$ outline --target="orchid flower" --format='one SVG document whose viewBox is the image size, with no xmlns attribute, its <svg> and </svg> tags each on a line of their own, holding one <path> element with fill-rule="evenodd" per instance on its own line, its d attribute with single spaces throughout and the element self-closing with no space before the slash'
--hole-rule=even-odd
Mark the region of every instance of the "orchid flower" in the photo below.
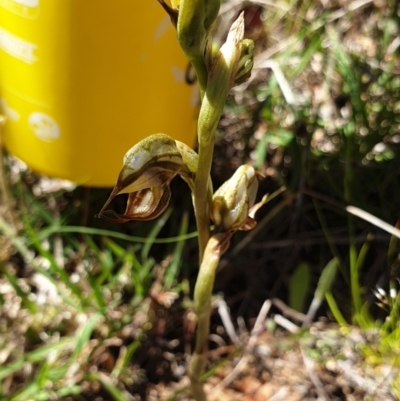
<svg viewBox="0 0 400 401">
<path fill-rule="evenodd" d="M 154 134 L 142 140 L 127 152 L 123 160 L 123 166 L 119 174 L 116 185 L 105 204 L 97 216 L 109 221 L 122 223 L 132 220 L 150 220 L 154 219 L 164 212 L 168 205 L 171 195 L 169 184 L 176 175 L 180 175 L 193 190 L 195 174 L 197 169 L 198 157 L 196 153 L 186 145 L 164 134 Z M 115 197 L 125 193 L 129 194 L 125 213 L 121 215 L 111 210 L 105 209 Z"/>
</svg>

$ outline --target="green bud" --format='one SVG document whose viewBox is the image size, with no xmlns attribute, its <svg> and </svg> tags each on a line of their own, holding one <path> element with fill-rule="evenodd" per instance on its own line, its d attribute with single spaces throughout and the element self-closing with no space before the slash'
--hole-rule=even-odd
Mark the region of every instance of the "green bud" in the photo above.
<svg viewBox="0 0 400 401">
<path fill-rule="evenodd" d="M 253 40 L 249 39 L 243 39 L 241 46 L 241 52 L 237 68 L 237 72 L 235 78 L 235 86 L 247 81 L 250 78 L 254 62 L 254 44 Z"/>
<path fill-rule="evenodd" d="M 174 26 L 177 27 L 178 16 L 182 15 L 181 35 L 187 34 L 182 27 L 190 25 L 190 20 L 193 24 L 195 15 L 196 13 L 199 18 L 195 18 L 203 25 L 205 31 L 209 33 L 215 21 L 218 16 L 221 0 L 171 0 L 171 7 L 163 0 L 158 0 L 161 5 L 170 16 Z M 193 11 L 190 13 L 186 12 L 189 10 Z"/>
<path fill-rule="evenodd" d="M 162 6 L 170 16 L 171 20 L 177 31 L 178 42 L 194 69 L 199 83 L 202 97 L 204 93 L 207 85 L 208 71 L 208 63 L 211 58 L 211 49 L 209 37 L 212 27 L 218 15 L 220 6 L 220 0 L 171 0 L 171 7 L 163 0 L 158 0 Z"/>
<path fill-rule="evenodd" d="M 242 56 L 242 46 L 244 31 L 244 16 L 242 12 L 237 19 L 232 25 L 229 31 L 226 41 L 214 57 L 213 60 L 209 75 L 210 91 L 215 92 L 220 91 L 220 86 L 223 85 L 225 98 L 232 87 L 238 70 L 239 62 Z"/>
<path fill-rule="evenodd" d="M 258 188 L 258 179 L 257 174 L 252 166 L 248 165 L 243 165 L 237 169 L 233 176 L 220 187 L 214 194 L 212 204 L 211 217 L 216 227 L 216 232 L 223 232 L 241 230 L 248 230 L 254 227 L 256 223 L 251 213 L 251 209 L 253 208 Z"/>
<path fill-rule="evenodd" d="M 234 83 L 237 72 L 237 68 L 241 53 L 241 44 L 243 39 L 244 29 L 244 19 L 243 12 L 232 25 L 228 34 L 226 41 L 222 46 L 214 57 L 210 68 L 208 74 L 207 86 L 199 116 L 199 141 L 200 145 L 213 142 L 213 136 L 216 129 L 224 108 L 227 96 Z"/>
<path fill-rule="evenodd" d="M 178 40 L 182 49 L 190 60 L 191 61 L 204 57 L 204 51 L 207 37 L 204 25 L 205 17 L 205 4 L 204 0 L 181 0 L 179 6 L 179 12 L 177 28 Z"/>
</svg>

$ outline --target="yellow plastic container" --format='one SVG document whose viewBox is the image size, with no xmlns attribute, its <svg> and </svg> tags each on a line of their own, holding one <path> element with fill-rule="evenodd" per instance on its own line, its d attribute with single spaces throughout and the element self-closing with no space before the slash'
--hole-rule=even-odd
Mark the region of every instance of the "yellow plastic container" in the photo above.
<svg viewBox="0 0 400 401">
<path fill-rule="evenodd" d="M 52 176 L 72 180 L 82 185 L 97 186 L 111 186 L 115 183 L 125 152 L 138 141 L 153 133 L 163 132 L 190 145 L 194 145 L 196 111 L 195 88 L 185 83 L 185 73 L 188 63 L 177 44 L 176 33 L 168 17 L 156 0 L 0 0 L 0 102 L 6 118 L 3 140 L 7 149 L 37 171 Z"/>
</svg>

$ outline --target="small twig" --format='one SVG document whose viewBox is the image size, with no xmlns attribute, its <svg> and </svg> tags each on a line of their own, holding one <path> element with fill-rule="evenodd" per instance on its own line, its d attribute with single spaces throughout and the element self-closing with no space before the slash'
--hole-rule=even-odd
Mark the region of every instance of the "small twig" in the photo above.
<svg viewBox="0 0 400 401">
<path fill-rule="evenodd" d="M 244 351 L 243 355 L 233 370 L 212 390 L 212 394 L 216 393 L 227 387 L 229 384 L 233 382 L 242 371 L 248 362 L 250 352 L 251 352 L 256 342 L 258 337 L 261 333 L 263 329 L 265 321 L 270 309 L 271 305 L 272 304 L 270 300 L 266 300 L 263 305 L 259 313 L 250 336 L 250 338 Z"/>
<path fill-rule="evenodd" d="M 234 381 L 244 369 L 248 362 L 249 356 L 248 354 L 244 354 L 239 361 L 232 371 L 221 381 L 213 388 L 210 394 L 212 396 L 221 391 Z"/>
<path fill-rule="evenodd" d="M 288 387 L 281 387 L 271 398 L 270 397 L 268 401 L 280 401 L 287 400 L 289 396 L 289 391 Z"/>
<path fill-rule="evenodd" d="M 387 46 L 386 54 L 394 54 L 396 51 L 400 46 L 400 37 L 398 36 L 394 38 L 394 39 L 388 47 Z"/>
<path fill-rule="evenodd" d="M 302 325 L 302 327 L 309 327 L 322 303 L 325 298 L 321 298 L 316 296 L 315 295 L 310 305 Z"/>
<path fill-rule="evenodd" d="M 224 327 L 226 332 L 233 343 L 237 346 L 241 346 L 242 344 L 238 336 L 237 335 L 232 322 L 227 305 L 224 299 L 220 298 L 218 301 L 218 312 L 221 318 Z"/>
<path fill-rule="evenodd" d="M 381 229 L 398 238 L 400 238 L 400 230 L 393 226 L 385 222 L 379 218 L 357 207 L 349 205 L 344 209 L 349 213 L 362 219 Z"/>
<path fill-rule="evenodd" d="M 299 332 L 300 328 L 292 322 L 287 319 L 281 315 L 278 314 L 274 316 L 274 320 L 277 324 L 285 329 L 290 332 L 294 334 Z"/>
<path fill-rule="evenodd" d="M 274 74 L 278 84 L 286 101 L 289 106 L 293 108 L 297 103 L 293 92 L 288 81 L 282 71 L 277 61 L 268 59 L 263 62 L 259 67 L 262 68 L 270 68 Z"/>
<path fill-rule="evenodd" d="M 266 300 L 263 304 L 263 305 L 258 315 L 252 331 L 251 334 L 248 344 L 246 348 L 250 351 L 254 346 L 259 335 L 260 335 L 264 328 L 264 323 L 268 314 L 272 304 L 271 300 Z"/>
<path fill-rule="evenodd" d="M 308 319 L 306 315 L 291 308 L 278 298 L 274 298 L 272 301 L 273 304 L 283 312 L 283 314 L 295 320 L 300 322 L 304 322 Z"/>
<path fill-rule="evenodd" d="M 216 334 L 212 334 L 212 332 L 208 337 L 209 341 L 213 341 L 218 347 L 225 347 L 226 345 L 226 344 L 223 338 L 220 336 Z"/>
<path fill-rule="evenodd" d="M 400 230 L 377 217 L 357 207 L 350 205 L 347 206 L 320 193 L 307 189 L 302 192 L 313 198 L 319 199 L 340 209 L 344 210 L 349 213 L 360 218 L 398 238 L 400 238 Z"/>
</svg>

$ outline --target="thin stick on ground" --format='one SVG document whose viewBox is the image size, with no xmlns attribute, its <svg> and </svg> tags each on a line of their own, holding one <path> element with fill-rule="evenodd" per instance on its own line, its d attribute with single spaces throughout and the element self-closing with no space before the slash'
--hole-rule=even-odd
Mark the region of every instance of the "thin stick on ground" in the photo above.
<svg viewBox="0 0 400 401">
<path fill-rule="evenodd" d="M 250 354 L 254 347 L 256 343 L 259 336 L 263 330 L 265 326 L 265 321 L 271 307 L 272 303 L 270 300 L 266 300 L 263 305 L 258 315 L 246 347 L 244 351 L 243 355 L 235 367 L 218 385 L 213 388 L 212 396 L 221 391 L 234 381 L 243 370 L 248 363 Z"/>
</svg>

